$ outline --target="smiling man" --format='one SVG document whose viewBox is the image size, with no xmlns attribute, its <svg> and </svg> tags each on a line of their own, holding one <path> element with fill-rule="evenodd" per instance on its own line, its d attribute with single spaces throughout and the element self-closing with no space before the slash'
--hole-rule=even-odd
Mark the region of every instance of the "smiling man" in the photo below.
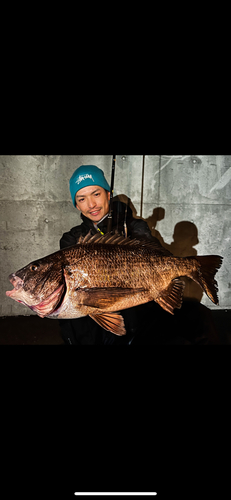
<svg viewBox="0 0 231 500">
<path fill-rule="evenodd" d="M 73 203 L 82 213 L 86 217 L 87 217 L 94 222 L 99 222 L 102 218 L 108 214 L 109 209 L 110 191 L 110 187 L 105 178 L 102 170 L 92 164 L 88 166 L 83 166 L 76 170 L 70 180 L 70 189 Z"/>
<path fill-rule="evenodd" d="M 110 187 L 105 178 L 103 171 L 96 166 L 92 165 L 85 165 L 80 167 L 75 171 L 70 180 L 70 191 L 73 204 L 79 211 L 81 211 L 82 224 L 73 228 L 69 232 L 64 234 L 60 242 L 60 247 L 64 248 L 68 246 L 76 244 L 81 236 L 85 236 L 91 230 L 92 233 L 101 232 L 104 234 L 106 231 L 107 221 L 105 221 L 109 213 Z"/>
<path fill-rule="evenodd" d="M 81 213 L 82 224 L 75 227 L 63 235 L 60 241 L 60 249 L 76 244 L 81 236 L 86 236 L 90 230 L 93 235 L 99 232 L 104 235 L 107 231 L 107 225 L 109 212 L 110 188 L 102 170 L 93 165 L 85 165 L 78 168 L 73 174 L 70 180 L 70 191 L 73 204 Z M 126 337 L 118 337 L 111 333 L 107 332 L 94 322 L 91 318 L 87 317 L 69 320 L 61 320 L 60 324 L 63 341 L 68 344 L 125 344 L 131 342 L 135 335 L 138 327 L 137 313 L 134 307 L 122 312 L 125 322 L 127 333 Z M 171 255 L 169 252 L 165 251 L 157 239 L 152 236 L 147 223 L 143 220 L 134 218 L 130 207 L 119 201 L 113 201 L 113 207 L 112 230 L 130 237 L 140 239 L 147 239 L 153 241 L 165 254 Z"/>
</svg>

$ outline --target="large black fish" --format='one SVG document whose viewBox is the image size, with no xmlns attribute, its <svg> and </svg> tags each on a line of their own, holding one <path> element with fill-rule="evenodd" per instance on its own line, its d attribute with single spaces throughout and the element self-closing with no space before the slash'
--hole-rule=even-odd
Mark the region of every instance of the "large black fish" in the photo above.
<svg viewBox="0 0 231 500">
<path fill-rule="evenodd" d="M 222 263 L 222 257 L 216 255 L 196 257 L 176 257 L 165 255 L 165 251 L 159 249 L 151 242 L 142 242 L 138 240 L 129 240 L 117 235 L 101 235 L 83 237 L 75 246 L 69 247 L 33 262 L 9 277 L 14 289 L 5 294 L 11 298 L 28 306 L 41 317 L 58 318 L 64 319 L 79 318 L 88 315 L 104 328 L 118 335 L 126 334 L 123 318 L 118 312 L 125 309 L 154 300 L 164 309 L 173 315 L 173 309 L 181 307 L 184 288 L 184 282 L 181 278 L 186 276 L 198 283 L 213 302 L 218 305 L 218 290 L 217 283 L 214 277 Z"/>
</svg>

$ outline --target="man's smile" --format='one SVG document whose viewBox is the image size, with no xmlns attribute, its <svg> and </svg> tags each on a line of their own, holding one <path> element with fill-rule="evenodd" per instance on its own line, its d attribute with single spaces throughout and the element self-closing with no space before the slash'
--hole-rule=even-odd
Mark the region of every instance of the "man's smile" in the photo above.
<svg viewBox="0 0 231 500">
<path fill-rule="evenodd" d="M 89 212 L 91 216 L 97 216 L 100 212 L 102 209 L 100 208 L 96 209 L 93 209 L 95 210 L 89 211 Z"/>
</svg>

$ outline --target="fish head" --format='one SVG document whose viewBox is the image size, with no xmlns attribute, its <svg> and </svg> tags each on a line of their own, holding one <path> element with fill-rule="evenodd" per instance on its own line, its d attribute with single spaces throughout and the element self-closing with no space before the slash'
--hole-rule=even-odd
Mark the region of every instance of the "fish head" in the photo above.
<svg viewBox="0 0 231 500">
<path fill-rule="evenodd" d="M 41 317 L 48 316 L 54 312 L 57 307 L 59 307 L 65 295 L 66 287 L 62 263 L 59 259 L 53 259 L 49 257 L 35 261 L 13 274 L 9 275 L 9 280 L 13 286 L 13 290 L 6 292 L 6 295 L 14 300 L 27 306 Z"/>
</svg>

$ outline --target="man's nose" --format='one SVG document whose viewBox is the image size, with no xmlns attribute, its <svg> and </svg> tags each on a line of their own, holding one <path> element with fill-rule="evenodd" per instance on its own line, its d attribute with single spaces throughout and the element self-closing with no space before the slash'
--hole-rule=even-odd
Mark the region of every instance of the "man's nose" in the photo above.
<svg viewBox="0 0 231 500">
<path fill-rule="evenodd" d="M 88 203 L 89 208 L 94 208 L 96 206 L 96 202 L 94 198 L 89 198 Z"/>
</svg>

